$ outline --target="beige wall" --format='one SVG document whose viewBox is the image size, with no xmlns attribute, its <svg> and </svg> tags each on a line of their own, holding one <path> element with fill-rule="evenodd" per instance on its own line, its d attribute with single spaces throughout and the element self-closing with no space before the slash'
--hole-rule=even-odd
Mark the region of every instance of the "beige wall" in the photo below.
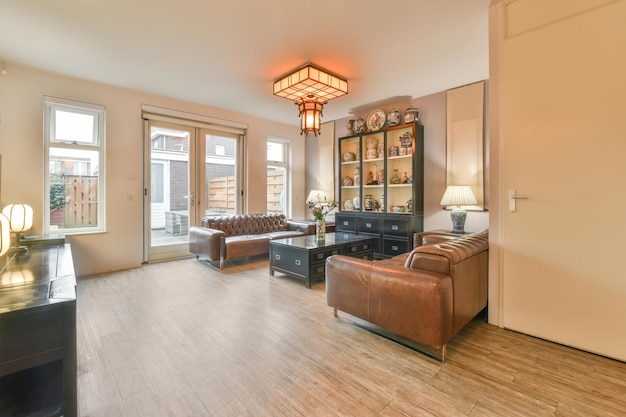
<svg viewBox="0 0 626 417">
<path fill-rule="evenodd" d="M 402 114 L 405 109 L 411 106 L 416 107 L 420 110 L 422 123 L 424 127 L 424 230 L 444 229 L 449 230 L 452 226 L 449 211 L 444 210 L 439 204 L 446 188 L 446 151 L 447 141 L 446 128 L 447 124 L 446 115 L 446 92 L 444 91 L 427 96 L 404 101 L 389 103 L 378 107 L 387 113 L 395 108 Z M 489 219 L 489 214 L 486 210 L 482 212 L 470 211 L 464 228 L 468 231 L 478 231 L 488 227 Z M 337 120 L 335 124 L 335 138 L 346 136 L 346 120 L 361 117 L 365 119 L 374 108 L 362 111 L 348 118 Z"/>
<path fill-rule="evenodd" d="M 626 329 L 624 322 L 626 299 L 626 281 L 619 265 L 624 253 L 623 237 L 626 227 L 618 212 L 626 204 L 624 158 L 626 147 L 624 132 L 626 128 L 626 54 L 626 1 L 592 0 L 565 2 L 538 0 L 506 0 L 490 9 L 490 65 L 493 179 L 490 230 L 490 321 L 511 329 L 622 360 L 626 360 Z M 516 200 L 516 211 L 510 210 L 508 192 L 513 189 L 528 199 Z"/>
<path fill-rule="evenodd" d="M 107 122 L 106 129 L 106 180 L 106 232 L 99 234 L 75 235 L 68 239 L 72 242 L 77 274 L 82 275 L 138 267 L 142 261 L 142 187 L 142 131 L 141 104 L 148 104 L 248 124 L 247 147 L 246 154 L 247 194 L 245 212 L 260 213 L 266 210 L 266 184 L 259 182 L 266 178 L 266 138 L 270 136 L 292 139 L 293 187 L 294 201 L 305 201 L 304 178 L 305 174 L 304 143 L 297 126 L 286 125 L 224 110 L 40 71 L 8 62 L 9 75 L 0 78 L 0 153 L 3 157 L 1 203 L 22 202 L 30 204 L 36 213 L 35 224 L 30 234 L 40 234 L 42 230 L 43 172 L 43 96 L 47 95 L 105 105 Z M 294 202 L 293 218 L 305 218 L 304 206 Z"/>
</svg>

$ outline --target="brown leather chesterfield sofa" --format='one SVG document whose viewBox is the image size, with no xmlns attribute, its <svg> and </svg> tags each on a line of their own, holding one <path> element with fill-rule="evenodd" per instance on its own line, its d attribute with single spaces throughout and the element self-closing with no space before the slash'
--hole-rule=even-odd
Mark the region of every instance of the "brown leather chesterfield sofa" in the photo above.
<svg viewBox="0 0 626 417">
<path fill-rule="evenodd" d="M 480 232 L 463 235 L 448 233 L 421 233 L 415 235 L 415 247 L 410 253 L 379 261 L 370 261 L 339 255 L 328 257 L 326 265 L 326 288 L 327 304 L 335 309 L 335 316 L 339 310 L 361 319 L 373 325 L 366 328 L 404 344 L 444 362 L 447 342 L 487 306 L 488 286 L 488 229 Z"/>
<path fill-rule="evenodd" d="M 226 260 L 269 253 L 269 240 L 314 234 L 315 230 L 315 223 L 287 220 L 283 214 L 255 214 L 248 215 L 206 216 L 201 220 L 201 226 L 189 228 L 189 250 L 199 259 L 206 259 L 214 263 L 219 262 L 219 268 L 223 269 L 225 259 Z"/>
</svg>

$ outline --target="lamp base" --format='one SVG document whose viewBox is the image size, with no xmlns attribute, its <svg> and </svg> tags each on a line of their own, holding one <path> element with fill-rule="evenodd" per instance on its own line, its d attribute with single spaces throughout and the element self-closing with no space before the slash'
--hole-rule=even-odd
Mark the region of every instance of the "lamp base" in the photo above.
<svg viewBox="0 0 626 417">
<path fill-rule="evenodd" d="M 10 247 L 8 251 L 7 252 L 8 255 L 22 255 L 28 253 L 29 249 L 28 246 L 13 246 L 15 247 Z"/>
<path fill-rule="evenodd" d="M 456 207 L 451 212 L 451 217 L 453 226 L 452 233 L 465 233 L 464 229 L 464 225 L 467 217 L 467 211 L 459 207 Z"/>
</svg>

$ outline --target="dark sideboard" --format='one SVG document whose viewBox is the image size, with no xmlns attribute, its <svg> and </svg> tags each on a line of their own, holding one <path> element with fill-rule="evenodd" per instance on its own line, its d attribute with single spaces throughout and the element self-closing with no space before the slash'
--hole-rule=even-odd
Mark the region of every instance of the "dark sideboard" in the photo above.
<svg viewBox="0 0 626 417">
<path fill-rule="evenodd" d="M 62 243 L 50 246 L 32 247 L 27 253 L 0 258 L 1 265 L 0 280 L 0 417 L 43 416 L 76 417 L 77 410 L 76 280 L 70 245 Z"/>
</svg>

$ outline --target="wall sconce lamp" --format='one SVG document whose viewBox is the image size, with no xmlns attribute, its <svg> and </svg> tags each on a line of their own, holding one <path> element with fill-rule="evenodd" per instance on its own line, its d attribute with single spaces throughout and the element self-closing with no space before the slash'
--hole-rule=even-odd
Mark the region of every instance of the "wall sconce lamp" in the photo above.
<svg viewBox="0 0 626 417">
<path fill-rule="evenodd" d="M 346 80 L 310 64 L 306 65 L 276 80 L 273 85 L 273 94 L 294 101 L 298 105 L 301 119 L 301 134 L 313 133 L 317 136 L 320 131 L 321 119 L 323 107 L 329 100 L 348 94 L 348 84 Z"/>
<path fill-rule="evenodd" d="M 2 209 L 2 214 L 8 218 L 9 226 L 11 232 L 15 233 L 15 245 L 10 247 L 10 251 L 14 253 L 22 253 L 28 251 L 28 246 L 20 246 L 21 238 L 21 234 L 31 228 L 33 223 L 33 210 L 28 204 L 9 204 Z"/>
<path fill-rule="evenodd" d="M 448 186 L 440 203 L 443 206 L 454 206 L 451 212 L 451 216 L 453 227 L 452 233 L 464 233 L 464 226 L 468 212 L 460 206 L 465 206 L 476 205 L 477 201 L 472 191 L 470 186 Z"/>
</svg>

